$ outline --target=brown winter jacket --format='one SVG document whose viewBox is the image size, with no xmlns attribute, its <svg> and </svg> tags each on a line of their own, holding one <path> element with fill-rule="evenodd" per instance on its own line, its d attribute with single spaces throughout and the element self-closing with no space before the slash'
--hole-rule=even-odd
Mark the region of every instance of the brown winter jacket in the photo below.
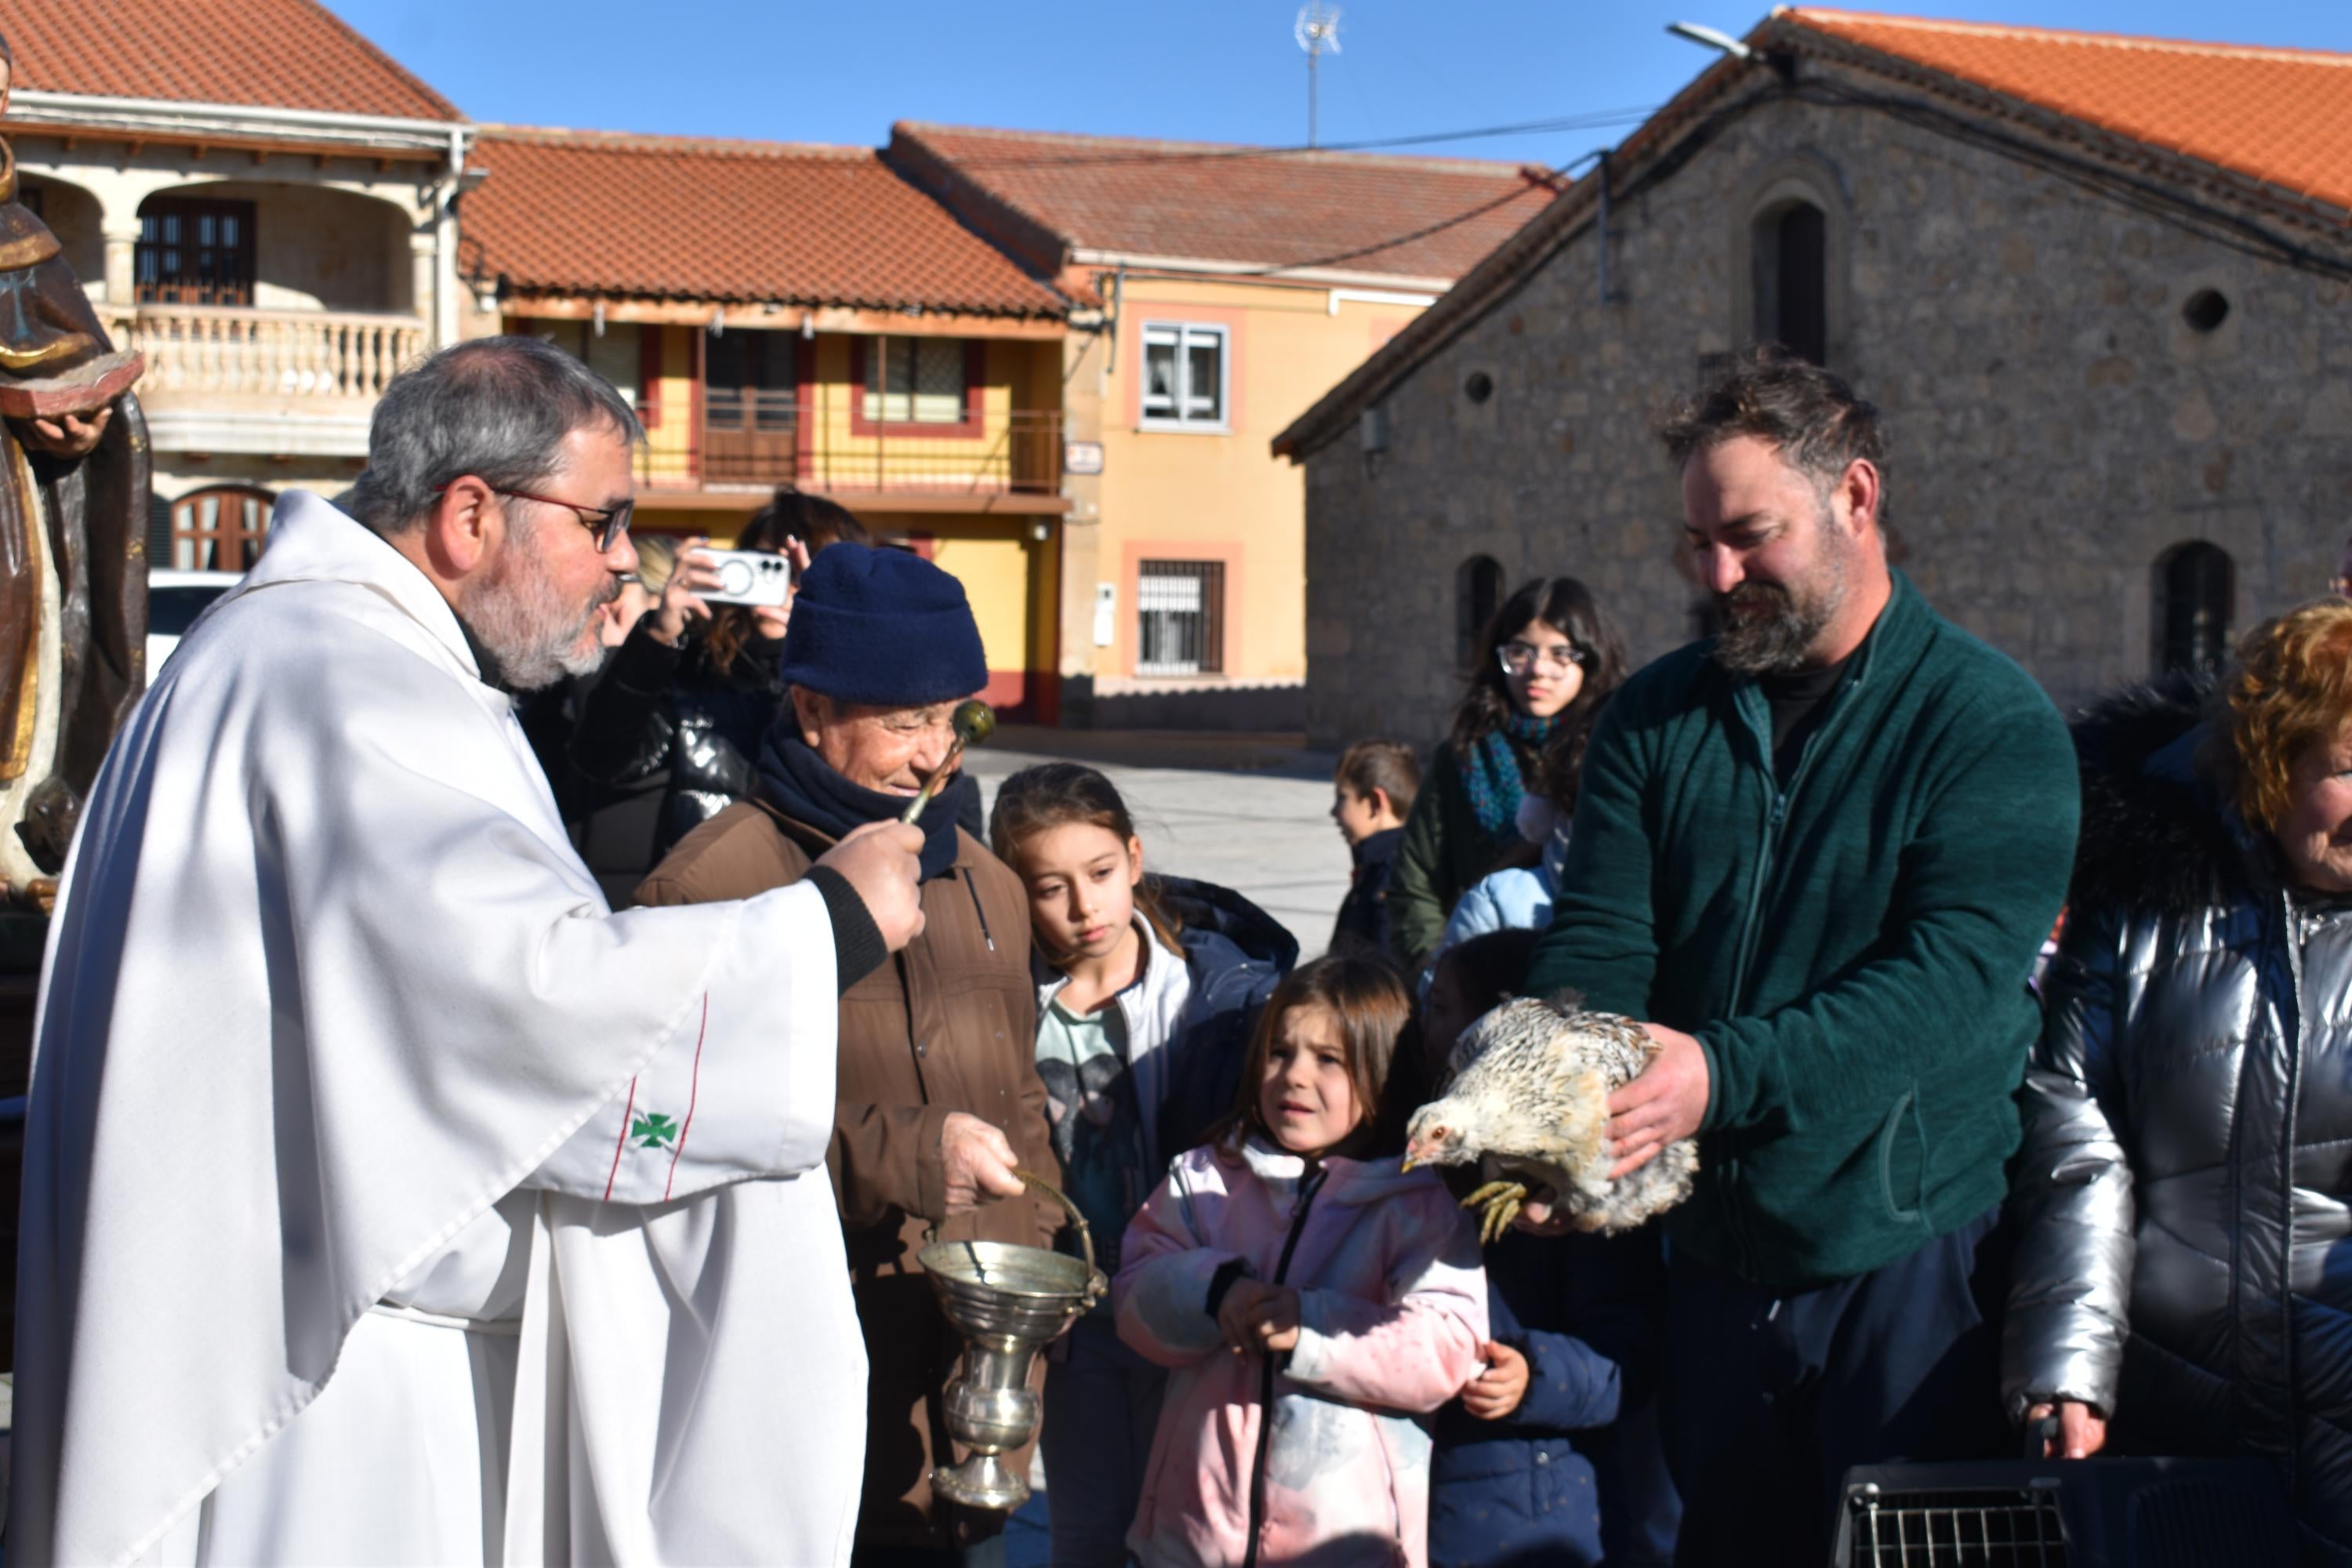
<svg viewBox="0 0 2352 1568">
<path fill-rule="evenodd" d="M 988 1205 L 974 1214 L 946 1221 L 940 1133 L 948 1113 L 963 1110 L 998 1125 L 1025 1167 L 1059 1184 L 1045 1114 L 1045 1092 L 1034 1067 L 1035 1009 L 1027 900 L 1019 879 L 975 839 L 961 833 L 952 871 L 922 885 L 923 934 L 840 998 L 836 1120 L 828 1164 L 835 1187 L 869 1363 L 867 1460 L 857 1539 L 861 1545 L 949 1546 L 984 1538 L 1003 1529 L 1003 1516 L 934 1504 L 929 1479 L 935 1455 L 950 1455 L 940 1400 L 961 1349 L 915 1259 L 935 1221 L 940 1240 L 981 1239 L 1050 1247 L 1062 1213 L 1048 1202 L 1025 1196 Z M 730 805 L 687 835 L 635 892 L 638 905 L 672 905 L 741 899 L 799 880 L 834 840 L 760 802 Z M 1015 1474 L 1027 1473 L 1028 1449 L 1006 1457 Z"/>
</svg>

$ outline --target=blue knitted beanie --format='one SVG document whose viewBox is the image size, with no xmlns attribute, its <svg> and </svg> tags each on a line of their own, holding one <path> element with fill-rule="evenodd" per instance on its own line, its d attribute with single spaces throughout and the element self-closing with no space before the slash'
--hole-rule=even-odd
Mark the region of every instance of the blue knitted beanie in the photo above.
<svg viewBox="0 0 2352 1568">
<path fill-rule="evenodd" d="M 804 574 L 792 606 L 780 671 L 784 681 L 842 701 L 888 707 L 920 705 L 965 699 L 987 687 L 989 672 L 984 648 L 963 587 L 955 577 L 911 552 L 841 542 L 823 549 Z"/>
</svg>

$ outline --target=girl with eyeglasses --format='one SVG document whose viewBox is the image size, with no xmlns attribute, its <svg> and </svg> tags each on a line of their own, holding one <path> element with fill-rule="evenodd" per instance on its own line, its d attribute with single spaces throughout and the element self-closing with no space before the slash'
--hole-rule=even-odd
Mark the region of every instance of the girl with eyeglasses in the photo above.
<svg viewBox="0 0 2352 1568">
<path fill-rule="evenodd" d="M 1510 597 L 1484 627 L 1449 738 L 1433 752 L 1399 848 L 1389 900 L 1391 949 L 1409 973 L 1419 973 L 1436 948 L 1456 901 L 1486 874 L 1549 840 L 1572 810 L 1585 745 L 1601 708 L 1627 673 L 1622 638 L 1583 584 L 1571 577 L 1531 580 Z"/>
</svg>

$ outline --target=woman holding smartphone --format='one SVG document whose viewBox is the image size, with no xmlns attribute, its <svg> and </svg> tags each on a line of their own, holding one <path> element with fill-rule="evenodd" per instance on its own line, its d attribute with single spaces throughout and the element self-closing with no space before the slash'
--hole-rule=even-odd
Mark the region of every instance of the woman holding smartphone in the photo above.
<svg viewBox="0 0 2352 1568">
<path fill-rule="evenodd" d="M 686 833 L 750 791 L 760 737 L 782 709 L 786 692 L 776 669 L 791 607 L 710 602 L 721 584 L 700 536 L 684 542 L 677 565 L 655 608 L 641 618 L 613 656 L 610 668 L 590 695 L 572 739 L 572 763 L 587 779 L 611 787 L 643 782 L 666 770 L 668 775 L 647 863 L 656 864 Z M 782 486 L 740 532 L 735 549 L 784 555 L 796 580 L 816 552 L 841 540 L 869 543 L 869 532 L 850 511 L 831 501 Z"/>
</svg>

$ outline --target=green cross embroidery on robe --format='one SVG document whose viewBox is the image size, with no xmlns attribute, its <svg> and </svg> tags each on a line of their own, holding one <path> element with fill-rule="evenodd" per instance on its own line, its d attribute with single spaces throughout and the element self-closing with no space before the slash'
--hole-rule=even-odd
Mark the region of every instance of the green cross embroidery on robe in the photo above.
<svg viewBox="0 0 2352 1568">
<path fill-rule="evenodd" d="M 677 1139 L 679 1129 L 672 1118 L 663 1114 L 646 1113 L 638 1116 L 632 1126 L 629 1136 L 638 1139 L 640 1148 L 656 1148 L 672 1146 Z"/>
</svg>

